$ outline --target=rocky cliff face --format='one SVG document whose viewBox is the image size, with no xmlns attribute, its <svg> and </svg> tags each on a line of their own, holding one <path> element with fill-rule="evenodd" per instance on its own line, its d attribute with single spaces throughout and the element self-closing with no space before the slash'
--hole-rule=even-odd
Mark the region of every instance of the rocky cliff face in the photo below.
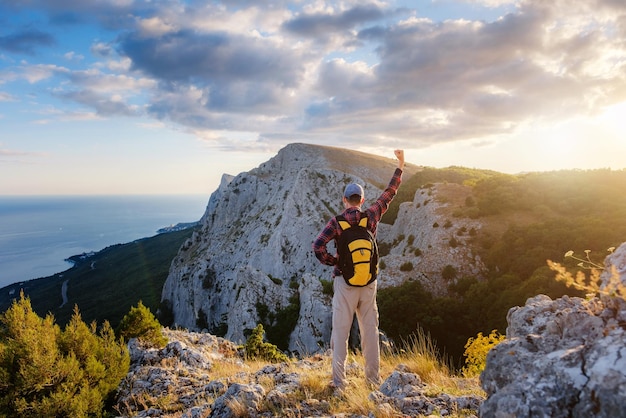
<svg viewBox="0 0 626 418">
<path fill-rule="evenodd" d="M 323 292 L 321 279 L 330 280 L 331 268 L 319 264 L 311 249 L 311 244 L 328 219 L 342 210 L 341 198 L 344 187 L 351 181 L 365 185 L 366 205 L 377 197 L 388 183 L 395 168 L 395 160 L 343 149 L 299 144 L 293 144 L 284 148 L 273 158 L 252 170 L 233 177 L 224 175 L 220 186 L 211 196 L 199 230 L 181 248 L 173 262 L 162 293 L 162 300 L 171 306 L 175 324 L 193 330 L 205 329 L 235 342 L 245 342 L 245 330 L 252 330 L 263 318 L 267 319 L 288 308 L 299 307 L 298 320 L 289 342 L 289 349 L 311 354 L 325 348 L 330 336 L 331 298 Z M 437 185 L 431 189 L 418 191 L 414 201 L 402 204 L 398 218 L 394 225 L 380 225 L 378 241 L 393 244 L 391 252 L 382 258 L 385 268 L 381 272 L 379 282 L 381 287 L 396 285 L 411 279 L 422 280 L 433 293 L 446 292 L 441 272 L 449 263 L 458 273 L 480 275 L 483 265 L 459 236 L 459 246 L 451 246 L 449 241 L 454 232 L 444 227 L 447 216 L 445 209 L 450 203 L 436 200 L 438 189 L 449 185 Z M 416 166 L 407 165 L 404 176 L 405 180 L 418 170 Z M 459 219 L 455 228 L 466 222 L 465 230 L 481 227 Z M 410 261 L 415 267 L 411 272 L 399 267 Z M 432 227 L 439 222 L 441 227 Z"/>
</svg>

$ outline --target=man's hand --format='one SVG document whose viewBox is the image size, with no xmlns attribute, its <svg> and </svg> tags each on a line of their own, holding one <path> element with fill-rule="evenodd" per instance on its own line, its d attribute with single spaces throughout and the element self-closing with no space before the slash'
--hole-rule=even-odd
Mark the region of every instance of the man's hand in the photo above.
<svg viewBox="0 0 626 418">
<path fill-rule="evenodd" d="M 404 150 L 396 149 L 398 150 L 394 150 L 394 153 L 398 160 L 398 168 L 403 169 L 404 167 Z"/>
</svg>

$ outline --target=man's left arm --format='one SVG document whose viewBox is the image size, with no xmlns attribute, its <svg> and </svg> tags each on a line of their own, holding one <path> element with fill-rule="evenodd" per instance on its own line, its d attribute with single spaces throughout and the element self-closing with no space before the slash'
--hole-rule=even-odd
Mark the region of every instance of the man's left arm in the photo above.
<svg viewBox="0 0 626 418">
<path fill-rule="evenodd" d="M 395 196 L 402 181 L 402 169 L 398 168 L 397 167 L 390 182 L 387 187 L 374 203 L 366 211 L 369 216 L 369 223 L 376 224 L 387 210 L 391 202 Z"/>
</svg>

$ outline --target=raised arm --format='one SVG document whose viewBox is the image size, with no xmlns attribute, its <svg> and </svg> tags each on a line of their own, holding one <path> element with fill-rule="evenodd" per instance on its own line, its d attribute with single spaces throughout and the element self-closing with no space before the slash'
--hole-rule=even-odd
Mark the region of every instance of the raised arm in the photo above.
<svg viewBox="0 0 626 418">
<path fill-rule="evenodd" d="M 404 155 L 404 150 L 398 149 L 393 151 L 396 157 L 398 160 L 398 168 L 402 170 L 404 169 L 404 162 L 405 164 Z"/>
</svg>

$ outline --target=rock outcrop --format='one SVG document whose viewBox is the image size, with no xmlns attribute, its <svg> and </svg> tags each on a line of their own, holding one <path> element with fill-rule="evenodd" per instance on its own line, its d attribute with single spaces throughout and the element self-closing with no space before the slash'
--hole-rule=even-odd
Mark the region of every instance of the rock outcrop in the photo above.
<svg viewBox="0 0 626 418">
<path fill-rule="evenodd" d="M 254 368 L 243 362 L 235 344 L 209 334 L 163 329 L 170 342 L 162 349 L 144 347 L 135 340 L 130 341 L 131 370 L 118 389 L 116 409 L 120 417 L 218 417 L 229 418 L 241 416 L 256 417 L 318 417 L 345 416 L 341 413 L 334 414 L 330 403 L 338 400 L 325 386 L 330 380 L 330 356 L 318 355 L 291 363 L 267 364 Z M 453 411 L 477 412 L 483 398 L 475 395 L 458 396 L 442 393 L 424 383 L 419 376 L 406 370 L 405 366 L 399 365 L 378 388 L 372 388 L 367 397 L 373 411 L 384 411 L 389 416 L 447 415 Z M 357 363 L 348 366 L 349 375 L 358 375 L 363 380 L 363 371 Z M 316 384 L 310 375 L 315 373 L 324 376 Z M 370 415 L 370 413 L 348 415 L 356 417 Z"/>
<path fill-rule="evenodd" d="M 175 325 L 192 330 L 205 330 L 238 343 L 245 341 L 246 331 L 251 330 L 264 319 L 280 317 L 281 312 L 300 311 L 288 344 L 288 349 L 303 354 L 325 351 L 330 337 L 331 303 L 329 296 L 323 292 L 321 279 L 330 280 L 332 269 L 319 263 L 311 250 L 311 244 L 328 219 L 342 210 L 341 197 L 345 184 L 356 181 L 365 186 L 366 205 L 377 197 L 388 183 L 395 168 L 393 159 L 343 149 L 291 143 L 273 158 L 250 171 L 234 176 L 223 176 L 220 186 L 211 196 L 199 230 L 184 244 L 173 261 L 162 292 L 162 302 L 171 308 Z M 444 225 L 449 216 L 439 212 L 450 203 L 437 201 L 435 189 L 419 194 L 414 201 L 401 204 L 401 215 L 393 226 L 381 224 L 378 234 L 379 242 L 393 243 L 392 252 L 381 259 L 386 266 L 379 275 L 379 287 L 398 285 L 409 279 L 422 280 L 436 295 L 445 292 L 446 285 L 441 278 L 443 268 L 450 264 L 459 274 L 476 276 L 484 267 L 468 245 L 450 246 L 449 241 L 459 227 L 447 229 Z M 419 272 L 403 271 L 400 267 L 408 261 L 420 266 Z M 405 168 L 404 179 L 408 178 L 419 169 L 409 164 Z M 465 229 L 480 227 L 474 221 L 458 219 L 458 222 L 474 222 Z M 439 221 L 441 228 L 432 227 Z M 421 252 L 416 256 L 418 244 Z"/>
<path fill-rule="evenodd" d="M 488 353 L 486 369 L 481 376 L 482 386 L 489 396 L 480 409 L 482 417 L 564 417 L 603 417 L 607 418 L 626 417 L 626 301 L 621 297 L 605 295 L 588 300 L 568 297 L 552 300 L 546 296 L 540 295 L 528 300 L 525 306 L 512 308 L 507 315 L 508 324 L 506 340 L 498 345 Z M 604 271 L 601 277 L 604 290 L 614 291 L 620 286 L 626 287 L 626 244 L 622 244 L 613 254 L 606 259 Z"/>
</svg>

